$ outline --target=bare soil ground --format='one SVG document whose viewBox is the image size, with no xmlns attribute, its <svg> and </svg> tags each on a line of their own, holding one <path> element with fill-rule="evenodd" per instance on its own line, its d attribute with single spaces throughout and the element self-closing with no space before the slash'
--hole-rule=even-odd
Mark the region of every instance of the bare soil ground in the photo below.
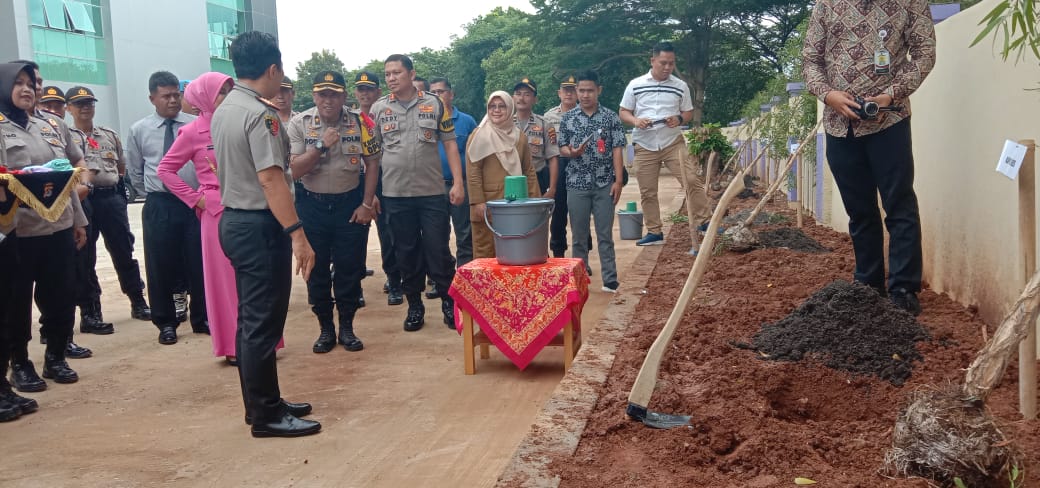
<svg viewBox="0 0 1040 488">
<path fill-rule="evenodd" d="M 796 361 L 764 361 L 757 352 L 734 347 L 733 341 L 750 342 L 764 327 L 786 318 L 809 298 L 834 280 L 851 280 L 854 260 L 849 236 L 810 223 L 802 230 L 831 253 L 805 253 L 783 248 L 759 249 L 746 254 L 726 253 L 714 258 L 664 359 L 651 410 L 693 415 L 693 428 L 654 430 L 626 418 L 627 397 L 646 352 L 671 312 L 694 258 L 686 254 L 686 244 L 669 238 L 619 349 L 613 367 L 574 456 L 555 458 L 550 467 L 566 488 L 604 487 L 685 486 L 761 488 L 793 486 L 796 476 L 817 480 L 819 486 L 857 488 L 929 486 L 925 480 L 890 478 L 879 472 L 884 454 L 891 444 L 891 430 L 909 392 L 926 385 L 960 384 L 966 367 L 996 325 L 983 323 L 971 310 L 926 289 L 920 296 L 924 311 L 917 319 L 931 338 L 916 344 L 921 358 L 900 387 L 876 375 L 849 372 L 827 367 L 823 354 Z M 1040 467 L 1040 422 L 1022 422 L 1017 411 L 1017 362 L 1013 362 L 1002 385 L 989 397 L 988 405 L 1008 436 L 1020 447 L 1028 486 L 1033 486 Z M 686 225 L 676 224 L 669 235 L 686 236 Z M 735 211 L 754 205 L 754 199 L 735 202 Z M 756 231 L 770 231 L 792 224 L 757 226 Z M 770 205 L 767 211 L 791 214 L 779 205 Z"/>
</svg>

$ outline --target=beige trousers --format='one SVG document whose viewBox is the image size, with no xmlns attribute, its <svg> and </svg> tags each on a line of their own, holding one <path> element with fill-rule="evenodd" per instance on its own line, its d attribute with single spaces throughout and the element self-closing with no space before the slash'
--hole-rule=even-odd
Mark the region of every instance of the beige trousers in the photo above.
<svg viewBox="0 0 1040 488">
<path fill-rule="evenodd" d="M 691 213 L 690 218 L 691 233 L 695 233 L 698 225 L 712 215 L 705 190 L 704 177 L 698 175 L 699 166 L 696 159 L 689 154 L 684 138 L 680 135 L 674 143 L 657 151 L 652 151 L 634 144 L 634 165 L 641 196 L 641 204 L 648 233 L 662 234 L 662 224 L 658 194 L 659 181 L 662 164 L 667 167 L 686 191 L 686 196 Z M 683 183 L 680 164 L 684 166 L 687 181 Z"/>
</svg>

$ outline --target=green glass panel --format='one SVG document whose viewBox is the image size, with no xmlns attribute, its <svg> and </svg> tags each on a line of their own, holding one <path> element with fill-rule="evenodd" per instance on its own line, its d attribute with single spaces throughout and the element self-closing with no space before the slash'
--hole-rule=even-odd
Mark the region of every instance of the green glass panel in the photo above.
<svg viewBox="0 0 1040 488">
<path fill-rule="evenodd" d="M 46 39 L 46 45 L 47 49 L 44 52 L 48 54 L 67 55 L 67 45 L 65 37 L 65 32 L 46 29 L 42 30 L 42 32 Z"/>
<path fill-rule="evenodd" d="M 32 27 L 30 33 L 34 52 L 38 53 L 47 52 L 46 32 L 45 29 L 37 27 Z"/>
<path fill-rule="evenodd" d="M 67 0 L 65 3 L 66 10 L 71 20 L 71 30 L 93 34 L 95 31 L 93 20 L 85 5 L 77 1 Z"/>
<path fill-rule="evenodd" d="M 237 0 L 208 0 L 207 3 L 211 5 L 219 6 L 224 7 L 230 9 L 236 9 L 237 4 L 238 4 Z"/>
<path fill-rule="evenodd" d="M 107 45 L 104 39 L 100 38 L 93 39 L 94 45 L 94 58 L 102 61 L 107 60 Z"/>
<path fill-rule="evenodd" d="M 46 13 L 48 27 L 63 30 L 68 30 L 69 28 L 65 12 L 63 0 L 43 0 Z"/>
<path fill-rule="evenodd" d="M 28 0 L 28 7 L 31 25 L 36 26 L 46 26 L 46 17 L 43 0 Z"/>
<path fill-rule="evenodd" d="M 102 9 L 98 6 L 88 6 L 87 9 L 90 14 L 93 23 L 95 36 L 103 37 L 104 35 L 102 16 Z"/>
<path fill-rule="evenodd" d="M 66 52 L 69 57 L 80 58 L 88 58 L 86 50 L 86 40 L 84 36 L 69 33 L 71 34 L 66 35 L 66 42 L 67 48 Z"/>
<path fill-rule="evenodd" d="M 211 71 L 221 72 L 230 76 L 234 76 L 234 70 L 232 62 L 228 60 L 224 59 L 215 58 L 211 58 Z"/>
</svg>

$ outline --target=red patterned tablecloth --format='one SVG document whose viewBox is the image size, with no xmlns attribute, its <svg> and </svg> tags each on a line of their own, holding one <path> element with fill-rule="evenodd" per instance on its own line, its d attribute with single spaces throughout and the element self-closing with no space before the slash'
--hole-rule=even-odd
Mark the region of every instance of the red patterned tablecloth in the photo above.
<svg viewBox="0 0 1040 488">
<path fill-rule="evenodd" d="M 494 258 L 476 259 L 457 270 L 448 294 L 455 300 L 455 318 L 457 331 L 461 334 L 463 329 L 461 309 L 473 316 L 474 322 L 496 347 L 522 370 L 573 318 L 580 318 L 582 309 L 589 295 L 588 286 L 590 280 L 581 259 L 565 258 L 550 258 L 546 264 L 525 266 L 502 266 Z"/>
</svg>

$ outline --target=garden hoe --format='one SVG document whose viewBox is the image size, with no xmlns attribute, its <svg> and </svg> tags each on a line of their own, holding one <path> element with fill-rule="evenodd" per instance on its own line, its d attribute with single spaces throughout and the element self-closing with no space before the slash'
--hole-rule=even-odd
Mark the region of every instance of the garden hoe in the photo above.
<svg viewBox="0 0 1040 488">
<path fill-rule="evenodd" d="M 659 368 L 665 352 L 687 307 L 688 303 L 705 271 L 713 254 L 714 244 L 718 229 L 728 206 L 735 196 L 744 189 L 744 176 L 752 166 L 748 165 L 729 184 L 713 214 L 704 240 L 677 302 L 663 328 L 649 350 L 631 391 L 626 412 L 631 418 L 653 428 L 666 429 L 690 425 L 691 416 L 666 414 L 651 411 L 647 408 L 656 385 Z"/>
</svg>

